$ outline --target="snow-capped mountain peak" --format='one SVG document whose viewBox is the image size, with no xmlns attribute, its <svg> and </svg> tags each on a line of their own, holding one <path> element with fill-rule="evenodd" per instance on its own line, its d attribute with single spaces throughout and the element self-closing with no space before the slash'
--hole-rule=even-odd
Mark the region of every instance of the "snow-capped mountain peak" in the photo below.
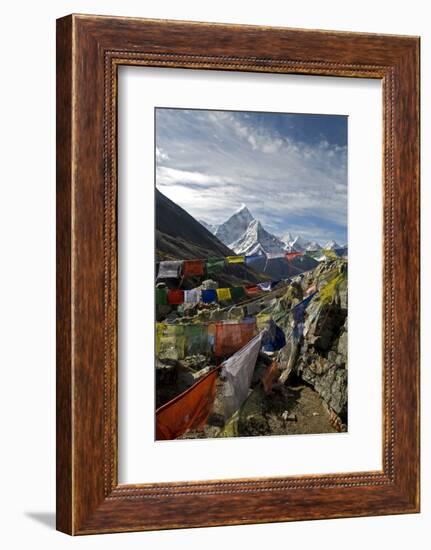
<svg viewBox="0 0 431 550">
<path fill-rule="evenodd" d="M 321 249 L 322 247 L 315 241 L 311 241 L 305 246 L 305 250 L 308 251 L 316 251 Z"/>
<path fill-rule="evenodd" d="M 332 250 L 337 249 L 342 247 L 334 240 L 330 240 L 325 244 L 323 248 L 327 250 Z"/>
<path fill-rule="evenodd" d="M 249 225 L 254 219 L 252 215 L 246 206 L 247 205 L 242 205 L 239 209 L 232 214 L 226 221 L 218 226 L 214 232 L 215 236 L 221 240 L 224 244 L 228 245 L 241 237 L 247 229 Z"/>
<path fill-rule="evenodd" d="M 229 247 L 234 250 L 238 254 L 247 254 L 247 255 L 263 253 L 264 254 L 271 254 L 278 253 L 283 254 L 284 248 L 284 242 L 265 230 L 260 221 L 253 219 L 248 226 L 245 232 L 235 241 L 229 244 Z"/>
</svg>

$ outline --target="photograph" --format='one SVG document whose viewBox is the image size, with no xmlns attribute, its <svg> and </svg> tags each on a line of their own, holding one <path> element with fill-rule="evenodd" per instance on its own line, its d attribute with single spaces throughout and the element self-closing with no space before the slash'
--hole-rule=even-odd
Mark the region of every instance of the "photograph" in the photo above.
<svg viewBox="0 0 431 550">
<path fill-rule="evenodd" d="M 337 114 L 316 114 L 193 109 L 155 107 L 155 440 L 245 437 L 341 433 L 348 429 L 348 116 Z"/>
</svg>

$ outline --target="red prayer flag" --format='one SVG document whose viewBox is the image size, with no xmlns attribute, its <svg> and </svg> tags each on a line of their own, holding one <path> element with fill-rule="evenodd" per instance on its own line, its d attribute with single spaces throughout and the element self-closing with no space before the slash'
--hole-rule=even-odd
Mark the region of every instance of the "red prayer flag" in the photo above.
<svg viewBox="0 0 431 550">
<path fill-rule="evenodd" d="M 196 429 L 200 430 L 206 424 L 214 402 L 216 391 L 216 384 L 218 369 L 214 369 L 200 380 L 181 394 L 161 407 L 156 412 L 156 440 L 170 440 L 175 439 L 190 429 Z"/>
<path fill-rule="evenodd" d="M 218 357 L 231 355 L 246 345 L 256 334 L 256 323 L 254 319 L 254 322 L 245 322 L 229 323 L 217 322 L 215 325 L 215 356 Z"/>
<path fill-rule="evenodd" d="M 249 295 L 253 295 L 257 294 L 262 291 L 261 290 L 258 286 L 255 285 L 245 286 L 246 293 Z"/>
<path fill-rule="evenodd" d="M 204 260 L 185 260 L 183 264 L 183 277 L 194 276 L 204 276 Z"/>
<path fill-rule="evenodd" d="M 176 305 L 183 304 L 184 302 L 184 291 L 179 289 L 175 289 L 177 290 L 169 290 L 168 293 L 168 304 L 172 305 Z"/>
</svg>

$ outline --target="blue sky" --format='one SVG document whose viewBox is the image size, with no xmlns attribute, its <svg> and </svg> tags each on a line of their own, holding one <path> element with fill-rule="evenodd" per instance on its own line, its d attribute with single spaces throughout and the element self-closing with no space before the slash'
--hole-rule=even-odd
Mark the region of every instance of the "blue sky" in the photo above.
<svg viewBox="0 0 431 550">
<path fill-rule="evenodd" d="M 347 242 L 347 116 L 173 109 L 157 108 L 156 113 L 156 184 L 159 190 L 195 217 L 212 224 L 222 223 L 243 204 L 247 205 L 254 217 L 260 220 L 267 230 L 279 236 L 289 232 L 323 243 L 331 239 L 343 244 Z"/>
</svg>

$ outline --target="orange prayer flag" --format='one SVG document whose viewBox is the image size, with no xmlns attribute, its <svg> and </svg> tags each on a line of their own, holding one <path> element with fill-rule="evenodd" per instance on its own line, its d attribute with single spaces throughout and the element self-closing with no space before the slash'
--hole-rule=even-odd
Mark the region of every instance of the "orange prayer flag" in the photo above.
<svg viewBox="0 0 431 550">
<path fill-rule="evenodd" d="M 175 439 L 190 429 L 202 429 L 206 423 L 214 402 L 216 390 L 216 384 L 218 369 L 214 369 L 200 380 L 181 394 L 161 407 L 156 412 L 156 440 L 170 440 Z"/>
<path fill-rule="evenodd" d="M 266 371 L 263 376 L 261 380 L 266 394 L 268 394 L 272 389 L 273 385 L 278 378 L 280 373 L 279 372 L 279 364 L 275 361 L 273 361 L 270 366 Z"/>
</svg>

